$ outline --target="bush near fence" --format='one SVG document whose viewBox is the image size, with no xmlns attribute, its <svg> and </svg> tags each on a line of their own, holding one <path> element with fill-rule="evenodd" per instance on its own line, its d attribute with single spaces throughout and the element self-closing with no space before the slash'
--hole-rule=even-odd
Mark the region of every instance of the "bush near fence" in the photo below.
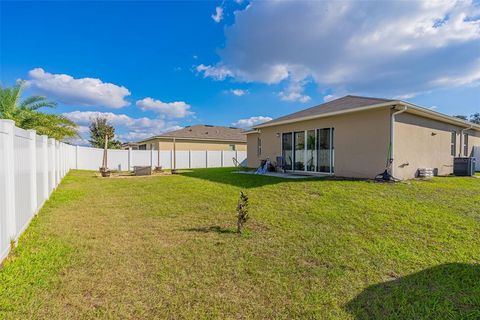
<svg viewBox="0 0 480 320">
<path fill-rule="evenodd" d="M 16 127 L 13 121 L 0 119 L 0 262 L 9 254 L 11 240 L 16 241 L 34 216 L 39 210 L 70 169 L 91 170 L 98 170 L 102 163 L 103 149 L 75 146 L 60 142 L 43 135 L 37 135 L 34 130 L 26 130 Z M 175 157 L 176 169 L 199 168 L 226 167 L 234 166 L 233 157 L 240 162 L 246 162 L 246 151 L 177 151 L 174 158 L 173 151 L 143 150 L 108 150 L 108 167 L 115 170 L 132 170 L 134 166 L 161 166 L 166 169 L 171 169 Z"/>
</svg>

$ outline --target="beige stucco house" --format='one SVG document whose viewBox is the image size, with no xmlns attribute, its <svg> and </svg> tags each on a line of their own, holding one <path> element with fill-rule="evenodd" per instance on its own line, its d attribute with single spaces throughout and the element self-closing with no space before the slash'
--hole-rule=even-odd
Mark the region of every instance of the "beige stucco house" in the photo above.
<svg viewBox="0 0 480 320">
<path fill-rule="evenodd" d="M 453 159 L 457 156 L 470 156 L 474 145 L 480 146 L 480 126 L 460 119 L 439 113 L 404 101 L 353 96 L 347 96 L 258 125 L 247 133 L 247 148 L 248 166 L 257 167 L 261 160 L 268 159 L 275 162 L 278 156 L 283 156 L 286 170 L 306 174 L 326 174 L 344 177 L 373 178 L 386 169 L 397 179 L 408 179 L 416 177 L 419 168 L 432 168 L 437 175 L 447 175 L 453 173 Z"/>
<path fill-rule="evenodd" d="M 173 150 L 175 145 L 175 150 L 190 150 L 227 151 L 246 151 L 246 136 L 243 130 L 238 128 L 207 125 L 193 125 L 146 139 L 137 143 L 140 150 Z"/>
</svg>

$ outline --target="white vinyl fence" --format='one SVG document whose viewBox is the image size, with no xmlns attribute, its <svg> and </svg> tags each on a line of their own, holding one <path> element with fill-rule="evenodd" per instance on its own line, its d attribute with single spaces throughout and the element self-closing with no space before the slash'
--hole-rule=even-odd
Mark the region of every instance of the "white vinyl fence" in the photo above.
<svg viewBox="0 0 480 320">
<path fill-rule="evenodd" d="M 475 171 L 480 172 L 480 146 L 474 146 L 473 149 L 473 156 L 476 160 L 475 167 Z"/>
<path fill-rule="evenodd" d="M 32 218 L 37 212 L 72 166 L 72 160 L 75 155 L 75 147 L 50 139 L 46 136 L 39 136 L 32 130 L 25 130 L 15 127 L 12 120 L 0 120 L 0 263 L 9 252 L 11 240 L 17 240 L 20 234 L 25 230 Z"/>
<path fill-rule="evenodd" d="M 98 170 L 102 163 L 103 149 L 68 145 L 42 135 L 38 136 L 34 130 L 26 130 L 15 127 L 13 121 L 0 119 L 0 263 L 6 257 L 10 249 L 10 242 L 17 239 L 26 228 L 31 220 L 70 169 L 93 170 Z M 134 166 L 161 166 L 166 169 L 171 169 L 175 160 L 177 169 L 196 168 L 229 167 L 234 165 L 233 158 L 237 159 L 239 163 L 246 162 L 246 151 L 177 151 L 174 158 L 173 151 L 143 150 L 108 150 L 108 168 L 118 170 L 132 170 Z"/>
<path fill-rule="evenodd" d="M 225 167 L 235 167 L 234 158 L 240 163 L 245 164 L 246 158 L 246 151 L 217 151 L 195 150 L 177 150 L 174 155 L 172 150 L 108 150 L 108 168 L 115 170 L 126 171 L 133 170 L 133 166 L 149 166 L 153 167 L 160 166 L 164 169 L 172 169 L 172 165 L 175 160 L 176 169 L 204 168 Z M 92 148 L 88 147 L 75 146 L 75 155 L 76 163 L 72 168 L 83 170 L 98 170 L 102 163 L 103 149 Z"/>
</svg>

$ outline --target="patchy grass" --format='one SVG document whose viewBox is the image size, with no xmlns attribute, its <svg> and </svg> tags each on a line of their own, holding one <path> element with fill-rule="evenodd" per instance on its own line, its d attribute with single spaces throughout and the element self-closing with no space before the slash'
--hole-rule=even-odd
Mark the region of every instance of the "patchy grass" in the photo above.
<svg viewBox="0 0 480 320">
<path fill-rule="evenodd" d="M 210 169 L 185 172 L 179 175 L 148 178 L 112 179 L 95 178 L 92 172 L 70 172 L 21 238 L 19 244 L 0 270 L 0 318 L 76 319 L 161 318 L 209 319 L 213 318 L 405 319 L 479 319 L 480 313 L 480 179 L 453 177 L 394 184 L 383 184 L 361 181 L 337 181 L 316 179 L 292 180 L 232 173 L 232 169 Z M 250 199 L 250 217 L 243 235 L 235 234 L 236 218 L 235 209 L 240 190 L 246 191 Z"/>
</svg>

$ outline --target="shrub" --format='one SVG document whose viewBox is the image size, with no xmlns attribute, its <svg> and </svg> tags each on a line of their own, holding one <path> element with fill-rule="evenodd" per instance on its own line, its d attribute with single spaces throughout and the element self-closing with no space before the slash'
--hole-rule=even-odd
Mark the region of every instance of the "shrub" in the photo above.
<svg viewBox="0 0 480 320">
<path fill-rule="evenodd" d="M 241 234 L 244 223 L 249 219 L 248 212 L 248 207 L 249 203 L 248 202 L 249 200 L 247 194 L 245 194 L 242 190 L 240 193 L 240 199 L 238 200 L 237 209 L 237 232 Z"/>
</svg>

